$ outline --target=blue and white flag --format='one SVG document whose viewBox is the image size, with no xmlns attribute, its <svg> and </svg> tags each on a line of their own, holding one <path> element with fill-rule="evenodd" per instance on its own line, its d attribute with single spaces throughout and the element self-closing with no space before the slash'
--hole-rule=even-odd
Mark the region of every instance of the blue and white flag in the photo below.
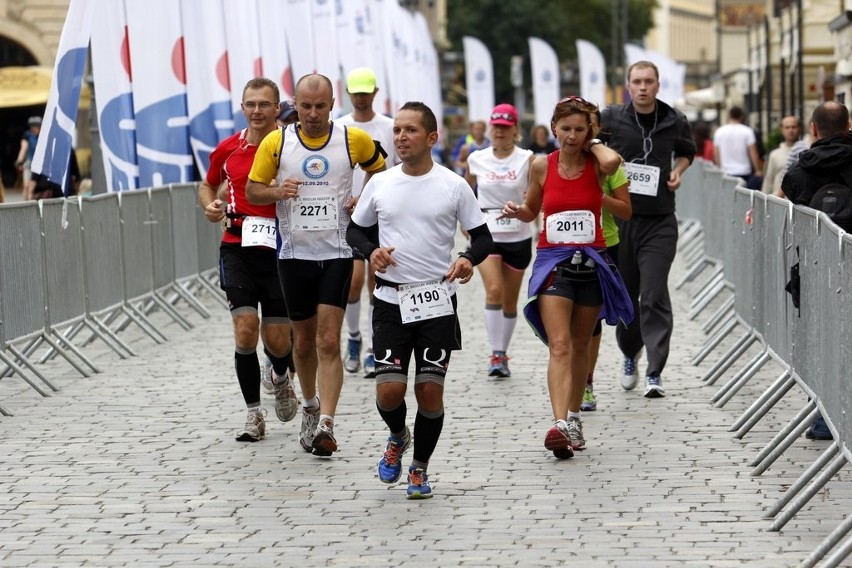
<svg viewBox="0 0 852 568">
<path fill-rule="evenodd" d="M 33 172 L 43 174 L 51 181 L 63 187 L 69 165 L 70 153 L 74 145 L 76 122 L 89 45 L 93 7 L 93 0 L 71 0 L 68 13 L 61 35 L 41 132 L 36 146 L 31 168 Z"/>
<path fill-rule="evenodd" d="M 544 40 L 534 37 L 528 38 L 531 68 L 534 112 L 536 124 L 550 125 L 554 107 L 560 98 L 560 74 L 558 57 L 554 49 Z"/>
<path fill-rule="evenodd" d="M 484 120 L 488 123 L 495 99 L 494 90 L 494 78 L 492 58 L 488 49 L 481 41 L 470 36 L 464 36 L 463 40 L 466 86 L 468 105 L 468 121 Z"/>
</svg>

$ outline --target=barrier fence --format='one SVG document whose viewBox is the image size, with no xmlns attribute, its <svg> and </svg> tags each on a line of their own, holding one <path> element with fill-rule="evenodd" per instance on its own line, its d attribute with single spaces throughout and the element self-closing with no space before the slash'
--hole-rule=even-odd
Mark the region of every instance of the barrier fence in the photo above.
<svg viewBox="0 0 852 568">
<path fill-rule="evenodd" d="M 680 226 L 679 254 L 688 263 L 687 271 L 676 287 L 701 280 L 687 315 L 692 320 L 713 304 L 718 306 L 702 326 L 709 338 L 692 360 L 697 366 L 734 333 L 738 337 L 701 380 L 711 385 L 724 376 L 755 343 L 760 344 L 760 352 L 731 375 L 711 401 L 722 407 L 768 362 L 775 362 L 781 374 L 731 426 L 736 438 L 743 438 L 793 387 L 804 389 L 810 400 L 753 460 L 754 475 L 760 475 L 796 440 L 820 412 L 834 435 L 834 441 L 769 510 L 767 516 L 775 519 L 770 530 L 780 530 L 852 457 L 847 443 L 852 439 L 852 419 L 846 411 L 852 399 L 852 386 L 843 371 L 852 367 L 852 350 L 845 348 L 852 334 L 849 312 L 852 277 L 852 240 L 822 214 L 740 186 L 738 180 L 699 160 L 687 171 L 677 197 Z M 136 355 L 120 334 L 132 325 L 158 344 L 168 339 L 148 315 L 158 308 L 183 329 L 193 325 L 175 306 L 183 303 L 203 318 L 210 315 L 197 296 L 204 293 L 225 304 L 216 283 L 221 226 L 208 222 L 196 202 L 196 185 L 186 184 L 106 195 L 0 205 L 0 334 L 0 377 L 18 376 L 43 397 L 56 389 L 37 364 L 59 355 L 84 376 L 100 371 L 82 350 L 93 341 L 100 340 L 122 358 Z M 852 538 L 843 539 L 852 528 L 851 514 L 801 563 L 812 567 L 830 553 L 822 566 L 837 566 L 852 550 Z M 798 262 L 801 300 L 798 309 L 785 289 Z M 39 362 L 32 359 L 41 348 L 46 349 Z M 11 411 L 0 403 L 0 414 L 11 415 Z"/>
<path fill-rule="evenodd" d="M 59 355 L 84 377 L 101 371 L 84 353 L 86 346 L 99 339 L 122 359 L 136 354 L 119 334 L 133 324 L 154 342 L 167 342 L 167 337 L 149 316 L 153 310 L 159 310 L 185 330 L 193 325 L 175 306 L 183 303 L 204 318 L 211 316 L 198 297 L 202 292 L 225 304 L 222 293 L 215 284 L 221 227 L 206 220 L 196 201 L 197 185 L 185 184 L 108 195 L 7 204 L 0 208 L 0 377 L 18 376 L 43 397 L 57 389 L 44 374 L 42 363 Z M 11 410 L 0 404 L 0 414 L 11 415 Z"/>
<path fill-rule="evenodd" d="M 852 303 L 852 237 L 833 224 L 825 214 L 742 186 L 739 179 L 728 177 L 711 165 L 698 159 L 685 175 L 677 200 L 681 231 L 678 251 L 689 262 L 686 274 L 676 286 L 699 281 L 688 316 L 692 320 L 711 305 L 719 305 L 702 327 L 709 337 L 692 361 L 698 365 L 734 333 L 736 338 L 702 379 L 711 385 L 724 376 L 728 379 L 711 400 L 718 407 L 724 406 L 766 363 L 773 362 L 781 374 L 729 428 L 740 439 L 795 386 L 805 391 L 809 401 L 752 460 L 753 475 L 762 475 L 802 434 L 821 413 L 833 434 L 833 442 L 765 514 L 773 520 L 769 530 L 779 531 L 852 457 L 848 444 L 852 437 L 852 418 L 848 412 L 852 398 L 852 384 L 844 370 L 852 368 L 850 307 Z M 852 538 L 843 539 L 852 528 L 852 515 L 848 515 L 800 565 L 838 566 L 852 550 Z M 798 272 L 799 307 L 795 307 L 792 294 L 784 290 Z M 756 343 L 760 352 L 744 364 L 740 359 Z M 738 363 L 736 372 L 725 374 Z"/>
</svg>

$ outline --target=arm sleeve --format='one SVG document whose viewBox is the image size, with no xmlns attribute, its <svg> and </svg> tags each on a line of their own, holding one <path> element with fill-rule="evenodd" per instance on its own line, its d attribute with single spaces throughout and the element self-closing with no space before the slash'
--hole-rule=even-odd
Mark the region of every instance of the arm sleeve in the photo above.
<svg viewBox="0 0 852 568">
<path fill-rule="evenodd" d="M 368 261 L 371 254 L 378 246 L 373 238 L 377 236 L 378 228 L 377 224 L 370 227 L 364 227 L 351 220 L 347 228 L 346 237 L 348 244 L 362 253 Z"/>
<path fill-rule="evenodd" d="M 493 249 L 493 240 L 490 232 L 485 223 L 468 231 L 471 239 L 470 246 L 466 252 L 470 254 L 468 256 L 472 261 L 472 265 L 477 265 L 487 258 Z"/>
</svg>

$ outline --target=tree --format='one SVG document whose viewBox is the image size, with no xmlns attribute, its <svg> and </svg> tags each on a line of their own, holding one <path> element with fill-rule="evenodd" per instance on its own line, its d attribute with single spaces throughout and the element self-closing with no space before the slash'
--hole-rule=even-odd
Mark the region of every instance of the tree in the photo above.
<svg viewBox="0 0 852 568">
<path fill-rule="evenodd" d="M 494 66 L 495 96 L 498 101 L 513 101 L 513 88 L 510 82 L 510 64 L 513 54 L 525 57 L 525 84 L 530 85 L 528 37 L 533 36 L 543 39 L 555 49 L 560 62 L 576 61 L 575 39 L 584 39 L 596 44 L 609 60 L 612 47 L 612 0 L 587 0 L 581 4 L 568 0 L 447 0 L 448 37 L 455 51 L 462 52 L 462 37 L 468 35 L 480 39 L 490 50 Z M 615 0 L 620 9 L 622 1 L 628 1 L 627 34 L 629 38 L 643 38 L 652 24 L 652 15 L 657 0 Z"/>
</svg>

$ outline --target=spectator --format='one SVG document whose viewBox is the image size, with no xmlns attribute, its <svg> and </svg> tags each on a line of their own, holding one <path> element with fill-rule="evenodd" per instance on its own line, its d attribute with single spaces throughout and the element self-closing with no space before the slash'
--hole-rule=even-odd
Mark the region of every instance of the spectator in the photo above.
<svg viewBox="0 0 852 568">
<path fill-rule="evenodd" d="M 693 128 L 693 136 L 696 148 L 697 155 L 709 162 L 714 162 L 714 147 L 712 139 L 710 127 L 707 123 L 699 122 Z"/>
<path fill-rule="evenodd" d="M 801 134 L 800 123 L 796 116 L 788 115 L 782 119 L 780 127 L 782 138 L 781 144 L 775 149 L 771 151 L 767 159 L 761 188 L 764 193 L 783 196 L 781 189 L 781 182 L 788 168 L 788 160 L 793 146 Z"/>
<path fill-rule="evenodd" d="M 757 138 L 753 129 L 744 124 L 745 115 L 742 108 L 734 106 L 730 109 L 728 122 L 717 129 L 714 134 L 713 139 L 715 161 L 726 175 L 742 178 L 747 184 L 750 177 L 763 169 L 757 146 Z M 698 147 L 696 151 L 702 151 Z"/>
<path fill-rule="evenodd" d="M 527 147 L 535 156 L 546 155 L 556 150 L 557 148 L 556 144 L 550 136 L 550 132 L 546 126 L 541 124 L 532 127 L 530 134 L 530 142 Z"/>
<path fill-rule="evenodd" d="M 477 150 L 489 147 L 491 143 L 486 136 L 486 123 L 482 120 L 477 120 L 471 123 L 471 131 L 464 144 L 460 149 L 455 164 L 456 172 L 460 175 L 465 175 L 467 168 L 467 159 L 470 154 Z"/>
<path fill-rule="evenodd" d="M 31 163 L 33 159 L 38 138 L 41 130 L 42 118 L 38 116 L 32 116 L 28 118 L 28 130 L 24 132 L 21 139 L 19 152 L 15 163 L 16 167 L 22 174 L 22 186 L 24 189 L 24 199 L 29 199 L 32 197 L 27 194 L 27 188 L 31 179 Z"/>
</svg>

